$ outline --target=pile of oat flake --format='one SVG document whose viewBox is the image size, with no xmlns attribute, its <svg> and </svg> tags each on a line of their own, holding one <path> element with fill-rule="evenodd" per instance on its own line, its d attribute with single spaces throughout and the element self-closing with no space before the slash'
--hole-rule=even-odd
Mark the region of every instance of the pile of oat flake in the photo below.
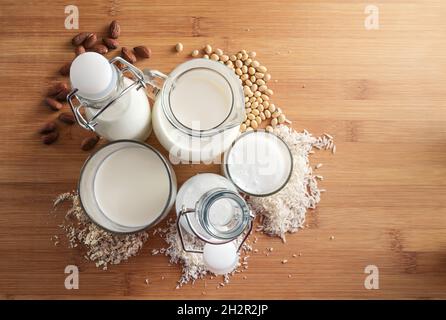
<svg viewBox="0 0 446 320">
<path fill-rule="evenodd" d="M 65 202 L 70 202 L 71 206 L 65 214 L 65 218 L 63 223 L 59 225 L 65 232 L 69 243 L 69 247 L 74 248 L 81 244 L 87 251 L 84 257 L 91 261 L 95 262 L 96 266 L 107 270 L 109 264 L 118 264 L 137 254 L 148 239 L 148 233 L 143 231 L 138 233 L 125 235 L 119 235 L 110 233 L 97 226 L 90 220 L 81 207 L 79 197 L 77 193 L 73 191 L 59 195 L 54 202 L 54 210 L 57 210 L 60 205 Z M 57 238 L 53 238 L 55 244 L 59 242 Z"/>
</svg>

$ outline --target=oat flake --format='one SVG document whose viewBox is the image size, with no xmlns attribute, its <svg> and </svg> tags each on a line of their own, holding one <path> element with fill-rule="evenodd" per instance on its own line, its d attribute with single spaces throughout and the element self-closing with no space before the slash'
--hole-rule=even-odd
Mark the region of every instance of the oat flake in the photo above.
<svg viewBox="0 0 446 320">
<path fill-rule="evenodd" d="M 54 203 L 54 211 L 63 203 L 69 201 L 71 202 L 71 206 L 65 214 L 65 220 L 60 226 L 65 232 L 69 243 L 69 247 L 73 248 L 81 245 L 87 250 L 85 257 L 89 260 L 95 262 L 96 266 L 101 268 L 107 270 L 109 264 L 118 264 L 137 254 L 148 239 L 148 234 L 143 231 L 138 233 L 126 235 L 119 235 L 110 233 L 98 227 L 92 222 L 81 208 L 78 194 L 75 192 L 60 194 L 56 199 Z"/>
</svg>

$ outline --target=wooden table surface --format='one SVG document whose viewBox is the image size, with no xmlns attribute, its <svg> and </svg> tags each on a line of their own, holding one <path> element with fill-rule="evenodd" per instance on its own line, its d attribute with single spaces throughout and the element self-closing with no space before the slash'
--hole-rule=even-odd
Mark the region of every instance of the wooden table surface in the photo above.
<svg viewBox="0 0 446 320">
<path fill-rule="evenodd" d="M 58 68 L 73 57 L 70 39 L 78 31 L 64 29 L 66 1 L 0 1 L 0 298 L 148 298 L 161 299 L 184 298 L 261 298 L 283 299 L 310 298 L 446 298 L 446 18 L 446 3 L 441 0 L 390 0 L 374 2 L 380 10 L 380 30 L 365 30 L 365 1 L 350 0 L 198 1 L 75 1 L 80 11 L 80 31 L 104 32 L 111 19 L 118 19 L 122 25 L 121 45 L 131 46 L 143 44 L 152 47 L 153 57 L 136 65 L 155 68 L 167 73 L 186 59 L 190 51 L 209 43 L 230 52 L 243 49 L 256 51 L 261 62 L 268 67 L 277 83 L 272 82 L 275 103 L 285 110 L 297 130 L 306 129 L 317 135 L 328 132 L 335 136 L 338 153 L 320 152 L 312 157 L 312 163 L 324 162 L 320 171 L 326 179 L 320 185 L 328 190 L 315 212 L 308 213 L 310 228 L 289 236 L 286 244 L 275 238 L 261 236 L 256 246 L 260 251 L 273 246 L 275 251 L 268 257 L 260 254 L 251 256 L 247 279 L 237 274 L 225 288 L 215 289 L 220 279 L 202 281 L 174 290 L 180 274 L 180 266 L 169 266 L 166 256 L 150 256 L 150 249 L 163 244 L 159 238 L 151 238 L 139 255 L 104 272 L 83 259 L 82 250 L 67 249 L 66 243 L 55 247 L 50 238 L 63 232 L 56 226 L 62 221 L 62 212 L 55 219 L 49 212 L 55 195 L 75 189 L 80 168 L 88 154 L 78 148 L 86 133 L 78 127 L 63 128 L 59 142 L 51 146 L 43 146 L 36 131 L 43 122 L 56 116 L 41 104 L 48 84 L 57 79 Z M 80 270 L 80 290 L 66 290 L 64 269 L 67 264 L 77 264 Z M 176 166 L 179 185 L 196 172 L 219 172 L 216 166 Z M 366 290 L 364 267 L 375 264 L 379 269 L 379 290 Z M 186 50 L 181 54 L 174 54 L 171 47 L 182 41 Z M 152 134 L 149 143 L 159 146 Z M 301 252 L 302 256 L 292 259 L 291 254 Z M 283 266 L 280 261 L 286 258 L 291 261 Z M 152 281 L 150 285 L 144 284 L 147 277 Z"/>
</svg>

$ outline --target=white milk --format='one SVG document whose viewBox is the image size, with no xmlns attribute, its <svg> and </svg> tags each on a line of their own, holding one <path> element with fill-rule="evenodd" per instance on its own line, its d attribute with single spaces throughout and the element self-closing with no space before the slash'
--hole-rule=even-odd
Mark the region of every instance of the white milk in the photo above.
<svg viewBox="0 0 446 320">
<path fill-rule="evenodd" d="M 230 222 L 234 215 L 234 205 L 232 200 L 226 199 L 221 199 L 216 201 L 210 208 L 209 213 L 209 219 L 212 224 L 220 227 L 220 229 L 227 229 L 226 225 Z"/>
<path fill-rule="evenodd" d="M 157 154 L 151 150 L 137 146 L 131 146 L 126 148 L 120 149 L 109 155 L 102 163 L 98 169 L 94 181 L 94 192 L 97 203 L 103 213 L 112 221 L 123 226 L 132 227 L 136 227 L 148 225 L 161 215 L 169 199 L 169 178 L 168 173 L 164 164 Z"/>
<path fill-rule="evenodd" d="M 173 113 L 179 122 L 189 128 L 194 128 L 198 125 L 201 130 L 206 130 L 214 128 L 223 122 L 230 112 L 232 101 L 231 90 L 225 79 L 215 72 L 207 69 L 198 69 L 191 72 L 188 72 L 181 76 L 175 83 L 175 87 L 170 94 L 170 102 Z"/>
<path fill-rule="evenodd" d="M 144 88 L 137 90 L 133 88 L 102 113 L 96 120 L 98 124 L 95 128 L 98 134 L 110 141 L 121 139 L 127 139 L 143 141 L 147 139 L 151 132 L 151 115 L 150 106 Z M 93 108 L 86 108 L 86 116 L 89 121 L 98 110 Z M 124 87 L 129 86 L 133 82 L 130 78 L 123 77 Z"/>
<path fill-rule="evenodd" d="M 177 120 L 187 127 L 196 130 L 206 130 L 216 128 L 226 120 L 231 111 L 233 100 L 233 93 L 225 78 L 212 70 L 197 68 L 186 72 L 177 79 L 174 86 L 169 95 L 169 99 L 172 112 Z M 164 113 L 160 98 L 156 98 L 152 118 L 153 126 L 156 136 L 165 149 L 176 158 L 186 161 L 210 161 L 226 150 L 239 134 L 239 125 L 209 137 L 193 137 L 180 131 L 171 124 Z M 243 102 L 236 100 L 234 108 L 244 108 Z"/>
<path fill-rule="evenodd" d="M 228 151 L 226 155 L 226 160 L 225 175 L 242 191 L 254 195 L 265 195 L 273 193 L 285 185 L 288 179 L 292 168 L 292 157 L 287 146 L 276 135 L 261 131 L 242 135 Z"/>
</svg>

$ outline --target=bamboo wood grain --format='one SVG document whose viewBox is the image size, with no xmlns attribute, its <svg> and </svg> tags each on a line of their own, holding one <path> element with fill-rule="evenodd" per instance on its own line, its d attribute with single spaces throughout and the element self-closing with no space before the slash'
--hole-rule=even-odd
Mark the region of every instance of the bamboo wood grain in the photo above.
<svg viewBox="0 0 446 320">
<path fill-rule="evenodd" d="M 63 63 L 73 58 L 70 41 L 76 31 L 64 29 L 64 1 L 19 1 L 0 0 L 0 298 L 128 298 L 147 299 L 196 298 L 263 298 L 280 299 L 315 298 L 446 298 L 446 72 L 446 2 L 439 0 L 411 1 L 397 0 L 379 1 L 381 29 L 374 31 L 364 30 L 364 2 L 355 0 L 305 1 L 280 0 L 251 2 L 181 1 L 76 1 L 80 11 L 80 31 L 103 32 L 111 19 L 118 19 L 122 25 L 121 46 L 146 45 L 152 47 L 153 57 L 136 66 L 155 68 L 167 73 L 186 59 L 189 52 L 208 43 L 230 52 L 242 49 L 254 50 L 277 82 L 271 82 L 275 103 L 284 110 L 297 130 L 307 129 L 315 134 L 330 133 L 336 137 L 337 153 L 320 152 L 311 157 L 312 164 L 325 163 L 318 171 L 326 178 L 320 185 L 327 189 L 317 210 L 308 213 L 308 228 L 287 237 L 287 242 L 257 234 L 259 240 L 255 246 L 261 252 L 251 256 L 248 270 L 241 275 L 236 275 L 225 288 L 215 289 L 220 279 L 199 281 L 175 291 L 181 268 L 169 265 L 167 257 L 150 255 L 151 248 L 162 246 L 162 240 L 153 236 L 139 255 L 104 272 L 83 259 L 82 249 L 68 249 L 65 242 L 55 247 L 49 238 L 62 232 L 57 225 L 62 221 L 62 211 L 57 215 L 49 214 L 55 195 L 75 189 L 80 167 L 88 154 L 79 149 L 80 140 L 87 134 L 77 127 L 63 127 L 59 143 L 43 147 L 35 130 L 44 122 L 56 116 L 42 105 L 47 85 L 58 78 L 57 71 Z M 80 267 L 80 290 L 64 289 L 64 267 L 74 263 Z M 182 166 L 175 167 L 180 184 L 197 172 L 218 172 L 218 166 Z M 380 272 L 380 290 L 366 290 L 364 268 L 370 264 L 378 265 Z M 185 45 L 185 53 L 177 54 L 171 50 L 178 41 Z M 262 253 L 268 247 L 275 247 L 268 257 Z M 152 135 L 148 142 L 161 148 Z"/>
</svg>

